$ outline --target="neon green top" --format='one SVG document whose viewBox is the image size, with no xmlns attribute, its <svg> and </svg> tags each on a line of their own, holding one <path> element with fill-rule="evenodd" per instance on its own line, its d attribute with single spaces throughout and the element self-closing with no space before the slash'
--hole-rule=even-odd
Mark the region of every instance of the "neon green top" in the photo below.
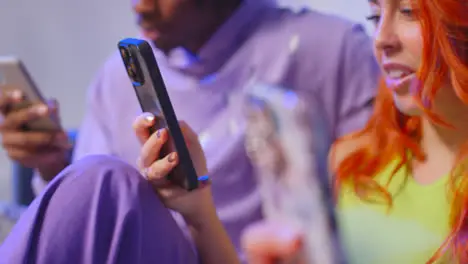
<svg viewBox="0 0 468 264">
<path fill-rule="evenodd" d="M 449 212 L 450 206 L 447 193 L 447 185 L 448 177 L 443 177 L 431 185 L 421 185 L 415 182 L 406 168 L 402 167 L 393 178 L 388 188 L 393 197 L 393 205 L 390 210 L 384 203 L 370 203 L 361 201 L 350 186 L 343 186 L 338 208 L 338 215 L 343 241 L 347 256 L 352 264 L 425 264 L 442 244 L 449 233 Z M 391 174 L 398 162 L 394 161 L 375 178 L 381 185 L 385 187 Z"/>
</svg>

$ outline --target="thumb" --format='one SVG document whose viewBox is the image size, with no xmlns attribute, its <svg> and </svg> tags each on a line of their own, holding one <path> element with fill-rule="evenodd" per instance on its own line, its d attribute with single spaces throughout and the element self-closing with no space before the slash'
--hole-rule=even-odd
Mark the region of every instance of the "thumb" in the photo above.
<svg viewBox="0 0 468 264">
<path fill-rule="evenodd" d="M 51 114 L 50 114 L 53 119 L 58 123 L 60 123 L 59 103 L 56 99 L 55 99 L 48 99 L 47 102 L 46 102 L 49 108 Z"/>
<path fill-rule="evenodd" d="M 46 101 L 47 104 L 51 110 L 55 110 L 58 111 L 59 107 L 59 103 L 56 99 L 52 98 Z"/>
</svg>

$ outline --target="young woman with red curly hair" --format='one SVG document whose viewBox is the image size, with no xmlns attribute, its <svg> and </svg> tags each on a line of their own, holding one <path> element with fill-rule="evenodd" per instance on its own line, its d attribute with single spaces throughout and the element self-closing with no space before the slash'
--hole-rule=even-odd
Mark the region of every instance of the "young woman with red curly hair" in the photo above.
<svg viewBox="0 0 468 264">
<path fill-rule="evenodd" d="M 441 0 L 397 1 L 393 0 L 370 1 L 372 13 L 370 19 L 376 24 L 375 41 L 375 54 L 384 75 L 380 88 L 373 116 L 364 129 L 337 142 L 332 155 L 336 187 L 340 194 L 339 201 L 343 233 L 352 259 L 365 263 L 367 258 L 374 263 L 436 263 L 443 260 L 452 263 L 468 263 L 468 172 L 466 166 L 466 150 L 463 146 L 468 140 L 468 6 L 465 1 Z"/>
<path fill-rule="evenodd" d="M 383 74 L 373 115 L 363 130 L 339 140 L 333 147 L 330 158 L 338 200 L 338 209 L 343 241 L 351 264 L 377 264 L 468 263 L 468 177 L 467 158 L 468 126 L 468 5 L 465 0 L 370 0 L 371 14 L 368 19 L 376 25 L 374 40 L 375 55 Z M 284 249 L 295 240 L 290 236 L 288 241 L 277 242 Z M 274 226 L 275 231 L 267 233 L 271 242 L 278 227 Z M 266 225 L 258 229 L 269 229 Z M 291 250 L 285 254 L 291 257 Z M 262 233 L 256 229 L 255 234 Z"/>
</svg>

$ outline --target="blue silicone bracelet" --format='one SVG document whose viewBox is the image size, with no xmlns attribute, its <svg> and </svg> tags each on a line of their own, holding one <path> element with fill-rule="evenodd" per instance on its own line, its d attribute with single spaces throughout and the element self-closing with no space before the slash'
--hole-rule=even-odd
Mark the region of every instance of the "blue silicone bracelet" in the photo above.
<svg viewBox="0 0 468 264">
<path fill-rule="evenodd" d="M 200 176 L 198 177 L 198 181 L 203 182 L 209 181 L 210 179 L 208 175 L 203 175 L 205 176 Z"/>
</svg>

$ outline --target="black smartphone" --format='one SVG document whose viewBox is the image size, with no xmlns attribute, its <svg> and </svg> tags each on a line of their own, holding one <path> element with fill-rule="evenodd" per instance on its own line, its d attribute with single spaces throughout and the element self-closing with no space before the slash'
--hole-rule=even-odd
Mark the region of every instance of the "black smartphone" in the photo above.
<svg viewBox="0 0 468 264">
<path fill-rule="evenodd" d="M 23 95 L 23 100 L 10 106 L 7 111 L 8 112 L 17 111 L 31 107 L 33 104 L 40 103 L 46 104 L 46 101 L 27 70 L 25 66 L 19 58 L 12 56 L 0 56 L 0 90 L 3 92 L 7 92 L 13 89 L 17 89 L 21 91 Z M 36 119 L 27 123 L 23 126 L 23 130 L 28 131 L 60 131 L 62 129 L 56 116 L 48 116 Z"/>
<path fill-rule="evenodd" d="M 144 40 L 131 38 L 127 38 L 118 42 L 118 48 L 128 75 L 131 81 L 143 112 L 148 112 L 152 113 L 157 117 L 155 125 L 150 130 L 151 134 L 162 128 L 167 128 L 170 136 L 169 141 L 163 147 L 160 154 L 161 158 L 173 151 L 178 152 L 179 163 L 167 177 L 170 181 L 189 191 L 198 188 L 198 176 L 194 167 L 174 110 L 171 102 L 162 76 L 151 46 Z"/>
</svg>

